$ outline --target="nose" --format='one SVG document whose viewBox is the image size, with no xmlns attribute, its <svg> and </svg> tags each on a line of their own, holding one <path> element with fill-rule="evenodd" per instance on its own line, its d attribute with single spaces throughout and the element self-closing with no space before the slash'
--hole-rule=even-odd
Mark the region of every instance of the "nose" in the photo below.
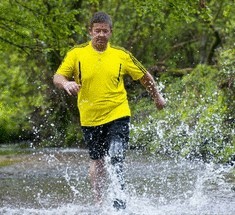
<svg viewBox="0 0 235 215">
<path fill-rule="evenodd" d="M 104 36 L 105 34 L 105 32 L 104 31 L 100 31 L 99 34 L 100 36 Z"/>
</svg>

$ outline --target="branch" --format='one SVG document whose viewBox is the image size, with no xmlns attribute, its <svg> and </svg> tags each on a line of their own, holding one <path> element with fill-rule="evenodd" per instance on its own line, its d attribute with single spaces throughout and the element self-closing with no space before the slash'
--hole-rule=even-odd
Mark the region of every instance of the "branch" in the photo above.
<svg viewBox="0 0 235 215">
<path fill-rule="evenodd" d="M 212 30 L 214 34 L 215 40 L 210 49 L 208 56 L 207 61 L 209 64 L 213 64 L 214 63 L 213 60 L 214 54 L 216 49 L 222 44 L 222 40 L 218 30 L 217 31 L 213 24 L 218 18 L 220 13 L 221 13 L 224 2 L 222 0 L 219 5 L 218 11 L 217 12 L 213 21 L 214 22 L 209 25 L 209 26 Z"/>
<path fill-rule="evenodd" d="M 16 0 L 15 1 L 15 2 L 24 8 L 31 12 L 36 16 L 39 15 L 37 14 L 44 15 L 38 10 L 34 10 L 28 7 L 20 2 Z"/>
<path fill-rule="evenodd" d="M 154 77 L 159 76 L 164 73 L 165 74 L 169 74 L 171 76 L 177 77 L 181 77 L 185 75 L 190 73 L 193 69 L 194 68 L 190 68 L 174 69 L 168 69 L 167 70 L 166 65 L 162 64 L 159 63 L 159 64 L 152 66 L 147 70 L 154 76 Z"/>
<path fill-rule="evenodd" d="M 219 46 L 222 42 L 220 41 L 222 41 L 218 30 L 217 31 L 213 25 L 210 25 L 210 27 L 213 31 L 215 39 L 215 40 L 211 47 L 208 55 L 208 59 L 207 60 L 209 64 L 213 64 L 214 63 L 213 60 L 214 55 L 215 51 Z"/>
<path fill-rule="evenodd" d="M 0 20 L 6 23 L 12 23 L 17 26 L 17 25 L 22 27 L 27 27 L 31 28 L 32 27 L 28 25 L 26 26 L 26 23 L 22 23 L 24 24 L 20 23 L 18 20 L 8 19 L 4 18 L 6 17 L 1 17 L 0 15 Z"/>
<path fill-rule="evenodd" d="M 12 45 L 10 46 L 14 46 L 22 50 L 26 53 L 29 54 L 29 52 L 27 52 L 26 47 L 27 46 L 22 46 L 12 42 L 13 41 L 6 40 L 8 39 L 2 38 L 0 35 L 0 40 L 1 40 L 6 43 Z"/>
<path fill-rule="evenodd" d="M 206 8 L 206 0 L 199 0 L 199 4 L 200 8 Z"/>
<path fill-rule="evenodd" d="M 186 45 L 191 43 L 196 42 L 199 40 L 197 39 L 190 39 L 192 40 L 182 42 L 174 45 L 172 46 L 168 53 L 164 54 L 166 55 L 162 57 L 160 61 L 160 62 L 164 62 L 172 53 L 174 50 L 182 47 Z"/>
<path fill-rule="evenodd" d="M 15 33 L 14 34 L 22 38 L 25 38 L 30 39 L 32 38 L 27 35 L 21 33 L 15 30 L 15 28 L 11 28 L 11 27 L 5 24 L 1 24 L 3 25 L 0 25 L 0 29 L 1 28 L 6 31 L 11 33 L 11 34 Z"/>
</svg>

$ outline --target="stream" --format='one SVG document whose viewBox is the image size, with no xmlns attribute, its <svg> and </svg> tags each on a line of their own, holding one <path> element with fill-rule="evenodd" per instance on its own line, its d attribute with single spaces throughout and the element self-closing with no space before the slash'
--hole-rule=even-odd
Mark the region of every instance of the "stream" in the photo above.
<svg viewBox="0 0 235 215">
<path fill-rule="evenodd" d="M 127 200 L 127 207 L 125 210 L 117 211 L 112 207 L 110 194 L 112 191 L 112 187 L 108 188 L 107 195 L 101 207 L 94 204 L 92 190 L 88 178 L 89 158 L 85 149 L 44 149 L 42 150 L 35 150 L 27 154 L 12 155 L 8 158 L 18 156 L 19 162 L 4 167 L 0 167 L 0 214 L 13 215 L 111 215 L 121 214 L 126 215 L 195 215 L 235 215 L 235 185 L 234 166 L 193 161 L 182 159 L 165 158 L 146 154 L 132 150 L 129 151 L 125 161 L 125 172 L 127 188 L 125 192 L 125 196 Z"/>
</svg>

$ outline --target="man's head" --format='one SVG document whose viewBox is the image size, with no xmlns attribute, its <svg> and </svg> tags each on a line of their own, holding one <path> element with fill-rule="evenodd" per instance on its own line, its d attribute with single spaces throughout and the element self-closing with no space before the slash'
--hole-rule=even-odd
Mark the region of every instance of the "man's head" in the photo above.
<svg viewBox="0 0 235 215">
<path fill-rule="evenodd" d="M 110 29 L 112 29 L 112 20 L 111 18 L 107 13 L 103 12 L 96 12 L 93 16 L 90 21 L 89 29 L 93 29 L 92 28 L 95 23 L 105 23 L 109 25 Z"/>
<path fill-rule="evenodd" d="M 112 21 L 109 15 L 103 12 L 98 12 L 94 14 L 90 22 L 89 32 L 92 40 L 92 44 L 95 49 L 99 51 L 103 51 L 106 49 L 108 41 L 112 34 Z"/>
</svg>

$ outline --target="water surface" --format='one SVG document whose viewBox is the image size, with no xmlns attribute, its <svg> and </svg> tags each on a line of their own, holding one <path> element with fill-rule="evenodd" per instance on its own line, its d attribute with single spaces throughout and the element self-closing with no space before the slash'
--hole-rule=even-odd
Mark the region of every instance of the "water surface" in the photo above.
<svg viewBox="0 0 235 215">
<path fill-rule="evenodd" d="M 136 151 L 130 151 L 127 156 L 125 168 L 127 188 L 125 195 L 128 204 L 126 210 L 122 211 L 117 211 L 112 208 L 112 188 L 110 184 L 103 204 L 100 208 L 94 204 L 93 199 L 92 192 L 88 178 L 89 159 L 86 150 L 76 149 L 52 149 L 37 151 L 27 155 L 19 155 L 21 162 L 13 164 L 9 166 L 0 168 L 0 214 L 13 215 L 60 215 L 64 214 L 75 215 L 108 215 L 113 214 L 158 215 L 186 215 L 190 214 L 207 215 L 235 215 L 235 179 L 232 173 L 234 167 L 229 165 L 207 164 L 197 161 L 191 161 L 180 159 L 168 159 L 160 157 L 147 155 Z"/>
</svg>

